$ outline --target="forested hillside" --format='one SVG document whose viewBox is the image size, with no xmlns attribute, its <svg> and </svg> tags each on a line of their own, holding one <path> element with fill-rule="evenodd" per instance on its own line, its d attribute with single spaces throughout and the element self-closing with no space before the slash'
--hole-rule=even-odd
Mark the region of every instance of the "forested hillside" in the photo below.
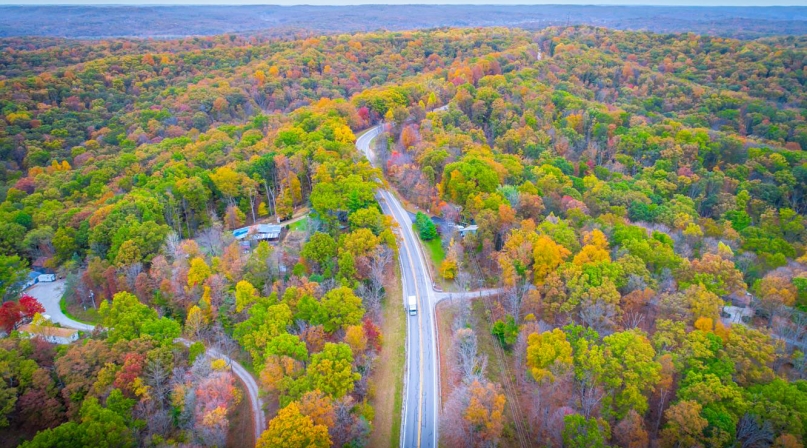
<svg viewBox="0 0 807 448">
<path fill-rule="evenodd" d="M 19 39 L 3 48 L 0 67 L 0 323 L 10 336 L 0 340 L 0 438 L 6 446 L 104 446 L 225 445 L 240 392 L 223 360 L 202 356 L 207 345 L 242 361 L 260 381 L 269 425 L 258 446 L 367 446 L 376 415 L 372 403 L 380 386 L 371 380 L 385 337 L 381 330 L 398 248 L 393 221 L 382 214 L 374 192 L 387 181 L 411 204 L 435 218 L 438 244 L 446 256 L 433 262 L 446 287 L 456 291 L 486 286 L 504 288 L 488 312 L 493 334 L 512 366 L 522 425 L 504 413 L 505 397 L 475 339 L 491 329 L 472 318 L 458 316 L 448 354 L 458 367 L 440 417 L 442 441 L 448 446 L 515 446 L 519 430 L 536 446 L 802 446 L 807 440 L 807 231 L 807 121 L 807 52 L 803 36 L 745 41 L 691 34 L 665 35 L 587 27 L 558 27 L 535 31 L 494 28 L 335 35 L 288 41 L 229 35 L 164 41 L 108 40 L 79 45 L 65 40 Z M 59 347 L 19 336 L 20 323 L 48 326 L 19 299 L 23 279 L 34 264 L 66 276 L 65 306 L 99 326 L 79 341 Z M 305 226 L 286 228 L 280 242 L 243 244 L 233 230 L 303 217 Z M 382 169 L 375 169 L 354 147 L 356 134 L 380 122 L 385 128 L 376 150 Z"/>
</svg>

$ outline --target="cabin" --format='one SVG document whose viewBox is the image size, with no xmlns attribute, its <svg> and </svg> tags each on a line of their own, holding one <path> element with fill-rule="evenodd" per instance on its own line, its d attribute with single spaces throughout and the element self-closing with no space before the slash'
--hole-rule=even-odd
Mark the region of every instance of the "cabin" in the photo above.
<svg viewBox="0 0 807 448">
<path fill-rule="evenodd" d="M 256 226 L 256 232 L 253 238 L 258 241 L 266 240 L 269 241 L 275 241 L 279 240 L 282 230 L 282 226 L 274 224 L 259 224 Z"/>
<path fill-rule="evenodd" d="M 464 237 L 470 234 L 476 234 L 477 230 L 478 230 L 478 226 L 474 224 L 475 225 L 463 226 L 457 226 L 457 230 L 461 237 L 465 238 Z"/>
<path fill-rule="evenodd" d="M 58 327 L 42 326 L 35 327 L 29 324 L 24 324 L 17 329 L 19 333 L 29 338 L 39 337 L 48 342 L 55 344 L 66 345 L 78 340 L 79 336 L 79 331 L 74 329 L 62 328 Z"/>
</svg>

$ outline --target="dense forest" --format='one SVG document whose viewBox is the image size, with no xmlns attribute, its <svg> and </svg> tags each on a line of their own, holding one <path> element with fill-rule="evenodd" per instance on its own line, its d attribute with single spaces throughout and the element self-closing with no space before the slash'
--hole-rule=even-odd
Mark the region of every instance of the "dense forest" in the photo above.
<svg viewBox="0 0 807 448">
<path fill-rule="evenodd" d="M 658 34 L 575 26 L 532 31 L 496 28 L 331 35 L 295 40 L 230 35 L 161 41 L 115 40 L 81 42 L 34 37 L 0 41 L 0 324 L 8 335 L 0 341 L 0 438 L 5 446 L 222 446 L 227 443 L 232 411 L 244 398 L 231 371 L 205 347 L 241 360 L 259 380 L 269 423 L 257 446 L 368 446 L 375 420 L 373 376 L 385 339 L 383 310 L 396 277 L 396 224 L 381 212 L 375 190 L 388 182 L 415 210 L 422 240 L 434 240 L 444 253 L 434 269 L 449 290 L 502 288 L 487 308 L 488 327 L 463 304 L 448 327 L 451 363 L 439 434 L 445 446 L 515 446 L 522 436 L 533 446 L 597 447 L 802 446 L 807 440 L 807 157 L 807 41 L 801 36 L 740 40 L 691 34 Z M 57 346 L 21 335 L 19 325 L 51 326 L 21 288 L 31 265 L 66 276 L 65 306 L 98 326 L 75 343 Z M 232 231 L 252 224 L 293 220 L 303 212 L 306 225 L 278 244 L 261 243 L 245 248 Z M 507 396 L 477 340 L 492 336 L 515 372 Z M 376 147 L 379 170 L 355 149 L 356 134 L 380 122 L 385 130 Z M 476 233 L 459 233 L 457 225 L 476 226 Z"/>
</svg>

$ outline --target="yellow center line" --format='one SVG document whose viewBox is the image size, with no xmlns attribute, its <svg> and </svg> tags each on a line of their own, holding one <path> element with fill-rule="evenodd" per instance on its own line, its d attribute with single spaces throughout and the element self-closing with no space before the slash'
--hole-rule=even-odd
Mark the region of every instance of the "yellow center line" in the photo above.
<svg viewBox="0 0 807 448">
<path fill-rule="evenodd" d="M 423 332 L 422 315 L 423 309 L 419 292 L 417 277 L 413 262 L 411 253 L 406 242 L 406 234 L 403 235 L 405 248 L 408 255 L 408 260 L 412 274 L 415 289 L 415 293 L 417 300 L 419 309 L 417 314 L 419 331 L 419 362 L 420 366 L 419 389 L 418 417 L 417 440 L 417 447 L 420 448 L 421 444 L 422 419 L 423 407 L 423 358 Z M 405 223 L 401 221 L 398 222 L 405 225 Z"/>
</svg>

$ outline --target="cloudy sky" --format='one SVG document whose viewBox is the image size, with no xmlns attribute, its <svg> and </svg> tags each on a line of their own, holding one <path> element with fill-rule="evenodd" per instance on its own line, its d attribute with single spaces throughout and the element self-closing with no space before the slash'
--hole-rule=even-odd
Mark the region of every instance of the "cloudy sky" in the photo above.
<svg viewBox="0 0 807 448">
<path fill-rule="evenodd" d="M 349 5 L 372 4 L 524 4 L 594 4 L 617 5 L 665 5 L 716 6 L 807 6 L 807 0 L 549 0 L 545 1 L 539 0 L 134 0 L 0 0 L 0 4 L 28 5 L 57 4 L 61 5 L 70 4 L 115 4 L 138 5 L 168 4 L 243 5 L 247 4 L 276 5 Z"/>
</svg>

